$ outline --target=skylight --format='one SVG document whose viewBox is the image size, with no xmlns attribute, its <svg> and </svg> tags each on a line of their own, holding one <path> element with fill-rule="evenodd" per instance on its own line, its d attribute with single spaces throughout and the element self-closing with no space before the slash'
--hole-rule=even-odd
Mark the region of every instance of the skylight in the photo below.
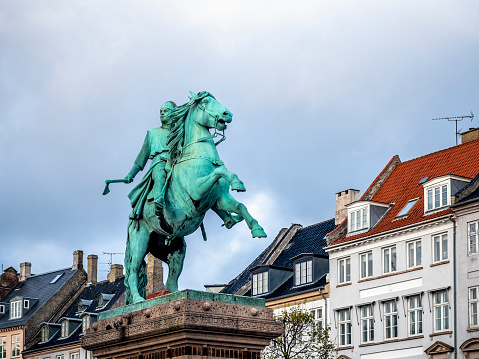
<svg viewBox="0 0 479 359">
<path fill-rule="evenodd" d="M 425 177 L 421 179 L 419 183 L 420 184 L 421 184 L 425 183 L 428 179 L 430 177 Z"/>
<path fill-rule="evenodd" d="M 52 284 L 53 284 L 57 282 L 63 274 L 63 273 L 59 274 L 49 283 Z"/>
<path fill-rule="evenodd" d="M 402 217 L 408 215 L 409 212 L 417 202 L 419 199 L 420 198 L 415 198 L 417 199 L 410 200 L 403 208 L 399 213 L 397 216 L 398 217 Z"/>
</svg>

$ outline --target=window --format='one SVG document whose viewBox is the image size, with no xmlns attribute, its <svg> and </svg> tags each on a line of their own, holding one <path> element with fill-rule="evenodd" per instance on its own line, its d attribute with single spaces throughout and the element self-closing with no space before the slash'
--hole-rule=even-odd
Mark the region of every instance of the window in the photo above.
<svg viewBox="0 0 479 359">
<path fill-rule="evenodd" d="M 6 337 L 0 337 L 0 357 L 1 359 L 5 359 L 6 357 Z"/>
<path fill-rule="evenodd" d="M 408 328 L 409 326 L 408 333 L 410 337 L 415 335 L 422 334 L 422 316 L 423 314 L 421 297 L 422 296 L 418 295 L 414 296 L 408 298 Z"/>
<path fill-rule="evenodd" d="M 383 273 L 385 274 L 393 272 L 397 271 L 396 270 L 396 248 L 394 245 L 393 247 L 385 248 L 383 250 Z"/>
<path fill-rule="evenodd" d="M 449 259 L 448 258 L 447 239 L 447 234 L 442 234 L 444 235 L 438 235 L 433 237 L 433 260 L 434 262 L 438 262 Z"/>
<path fill-rule="evenodd" d="M 364 253 L 360 255 L 360 275 L 361 279 L 365 278 L 370 277 L 373 275 L 373 269 L 372 252 L 367 252 L 369 253 Z"/>
<path fill-rule="evenodd" d="M 82 318 L 82 330 L 85 331 L 90 328 L 91 319 L 89 315 L 84 315 Z"/>
<path fill-rule="evenodd" d="M 268 292 L 268 272 L 266 271 L 264 272 L 258 273 L 253 275 L 253 295 L 263 294 Z"/>
<path fill-rule="evenodd" d="M 398 321 L 397 304 L 395 300 L 384 303 L 384 317 L 385 335 L 385 339 L 390 339 L 397 338 L 398 334 L 398 330 L 397 325 Z"/>
<path fill-rule="evenodd" d="M 310 311 L 310 312 L 314 319 L 314 324 L 318 327 L 322 327 L 323 325 L 323 308 L 317 308 L 319 309 L 314 309 Z"/>
<path fill-rule="evenodd" d="M 361 308 L 361 342 L 365 343 L 374 342 L 374 322 L 373 305 L 367 305 L 362 307 Z"/>
<path fill-rule="evenodd" d="M 312 281 L 312 260 L 302 262 L 298 263 L 295 264 L 295 285 L 299 285 L 309 283 L 313 282 Z"/>
<path fill-rule="evenodd" d="M 63 338 L 68 336 L 69 334 L 69 324 L 68 320 L 63 320 L 61 323 L 61 337 Z"/>
<path fill-rule="evenodd" d="M 347 309 L 339 311 L 339 336 L 340 346 L 352 345 L 351 344 L 351 327 L 350 310 Z"/>
<path fill-rule="evenodd" d="M 20 355 L 20 335 L 18 334 L 13 334 L 11 338 L 11 342 L 12 346 L 11 348 L 12 352 L 12 358 L 21 356 Z"/>
<path fill-rule="evenodd" d="M 59 274 L 49 283 L 52 284 L 53 284 L 57 282 L 63 274 L 63 273 Z"/>
<path fill-rule="evenodd" d="M 449 330 L 449 306 L 448 293 L 446 290 L 444 291 L 437 292 L 433 294 L 434 312 L 434 331 L 437 332 Z"/>
<path fill-rule="evenodd" d="M 473 222 L 468 224 L 468 228 L 469 248 L 469 255 L 478 254 L 479 254 L 479 242 L 478 244 L 479 238 L 478 228 L 479 226 L 479 222 Z"/>
<path fill-rule="evenodd" d="M 22 310 L 21 306 L 22 302 L 21 300 L 17 300 L 10 303 L 11 307 L 10 312 L 10 318 L 13 319 L 21 318 L 22 314 Z"/>
<path fill-rule="evenodd" d="M 56 359 L 64 359 L 64 355 L 63 354 L 61 355 L 56 355 Z"/>
<path fill-rule="evenodd" d="M 479 287 L 471 287 L 473 288 L 469 288 L 469 326 L 471 327 L 475 327 L 479 326 L 478 313 L 478 297 Z"/>
<path fill-rule="evenodd" d="M 79 353 L 77 352 L 72 353 L 70 355 L 70 359 L 79 359 Z"/>
<path fill-rule="evenodd" d="M 407 243 L 408 259 L 408 268 L 418 267 L 421 266 L 422 262 L 421 257 L 421 240 L 418 240 Z"/>
<path fill-rule="evenodd" d="M 25 299 L 23 303 L 24 303 L 24 307 L 25 309 L 29 309 L 30 305 L 30 304 L 29 300 Z"/>
<path fill-rule="evenodd" d="M 427 211 L 431 210 L 445 206 L 448 204 L 448 192 L 447 185 L 443 185 L 441 186 L 435 187 L 427 190 Z"/>
<path fill-rule="evenodd" d="M 41 333 L 41 342 L 47 342 L 49 339 L 49 329 L 48 325 L 44 325 L 42 328 Z"/>
<path fill-rule="evenodd" d="M 415 198 L 417 199 L 410 200 L 403 208 L 398 214 L 396 217 L 403 217 L 408 215 L 410 210 L 414 207 L 414 205 L 418 202 L 419 198 Z"/>
<path fill-rule="evenodd" d="M 368 227 L 368 213 L 367 208 L 362 208 L 362 209 L 351 211 L 349 215 L 349 231 L 351 232 L 359 230 Z"/>
<path fill-rule="evenodd" d="M 349 256 L 348 258 L 345 258 L 338 260 L 338 282 L 341 283 L 346 283 L 351 281 L 350 260 Z"/>
<path fill-rule="evenodd" d="M 5 306 L 0 304 L 0 314 L 4 314 L 5 312 Z"/>
</svg>

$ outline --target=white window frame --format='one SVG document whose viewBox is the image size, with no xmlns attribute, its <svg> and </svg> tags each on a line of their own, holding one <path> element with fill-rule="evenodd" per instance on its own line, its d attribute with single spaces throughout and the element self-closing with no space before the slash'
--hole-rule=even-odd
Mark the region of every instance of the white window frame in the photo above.
<svg viewBox="0 0 479 359">
<path fill-rule="evenodd" d="M 338 311 L 338 317 L 339 337 L 338 335 L 339 341 L 339 347 L 350 346 L 352 342 L 351 323 L 351 313 L 350 309 L 344 309 Z"/>
<path fill-rule="evenodd" d="M 450 316 L 449 299 L 449 294 L 447 290 L 435 292 L 433 294 L 433 317 L 434 325 L 433 323 L 434 332 L 442 332 L 450 330 L 449 320 Z"/>
<path fill-rule="evenodd" d="M 68 337 L 69 333 L 69 321 L 67 320 L 63 320 L 61 323 L 61 338 L 65 338 Z"/>
<path fill-rule="evenodd" d="M 20 341 L 20 334 L 13 334 L 11 337 L 11 348 L 12 358 L 20 357 L 21 350 Z"/>
<path fill-rule="evenodd" d="M 417 240 L 410 241 L 406 243 L 407 257 L 407 268 L 412 268 L 421 267 L 422 265 L 422 243 L 421 239 L 417 239 Z M 411 252 L 412 254 L 412 259 L 411 256 Z"/>
<path fill-rule="evenodd" d="M 345 258 L 338 259 L 338 284 L 349 283 L 351 283 L 351 258 L 349 257 L 343 257 Z"/>
<path fill-rule="evenodd" d="M 72 352 L 74 353 L 70 353 L 70 359 L 79 359 L 79 352 Z"/>
<path fill-rule="evenodd" d="M 475 255 L 479 254 L 479 221 L 475 221 L 473 222 L 469 222 L 467 226 L 468 230 L 468 255 Z"/>
<path fill-rule="evenodd" d="M 60 355 L 56 355 L 56 359 L 64 359 L 64 355 L 62 354 Z"/>
<path fill-rule="evenodd" d="M 17 319 L 22 317 L 22 300 L 15 300 L 10 303 L 10 319 Z"/>
<path fill-rule="evenodd" d="M 23 304 L 23 308 L 28 309 L 30 308 L 30 301 L 28 299 L 24 299 Z"/>
<path fill-rule="evenodd" d="M 295 286 L 301 285 L 309 283 L 312 283 L 313 280 L 312 275 L 312 269 L 313 263 L 312 259 L 308 259 L 310 260 L 303 261 L 296 263 L 295 264 Z"/>
<path fill-rule="evenodd" d="M 323 327 L 324 314 L 323 307 L 319 307 L 310 310 L 310 314 L 312 315 L 314 319 L 314 323 L 316 327 Z"/>
<path fill-rule="evenodd" d="M 397 254 L 396 247 L 394 244 L 393 246 L 382 248 L 382 260 L 383 274 L 387 274 L 396 272 L 397 270 Z M 386 255 L 388 256 L 387 261 L 386 260 Z"/>
<path fill-rule="evenodd" d="M 423 333 L 423 314 L 422 299 L 421 295 L 414 295 L 416 296 L 411 296 L 407 298 L 407 307 L 408 312 L 407 316 L 408 326 L 408 336 L 414 336 L 419 335 Z"/>
<path fill-rule="evenodd" d="M 1 304 L 0 305 L 0 314 L 5 314 L 5 305 Z"/>
<path fill-rule="evenodd" d="M 362 344 L 374 342 L 374 308 L 372 304 L 371 304 L 360 307 L 360 320 L 361 342 Z"/>
<path fill-rule="evenodd" d="M 369 215 L 368 206 L 353 210 L 350 210 L 348 216 L 349 232 L 352 232 L 367 228 L 369 227 Z"/>
<path fill-rule="evenodd" d="M 449 184 L 443 184 L 444 183 L 431 187 L 425 188 L 425 202 L 426 212 L 434 210 L 449 205 L 449 192 L 450 194 Z"/>
<path fill-rule="evenodd" d="M 0 336 L 0 359 L 6 359 L 7 355 L 7 337 L 5 336 Z"/>
<path fill-rule="evenodd" d="M 468 300 L 469 306 L 468 304 L 469 312 L 469 327 L 471 328 L 475 327 L 479 327 L 479 315 L 478 311 L 479 307 L 479 286 L 474 286 L 476 287 L 472 287 L 468 288 Z"/>
<path fill-rule="evenodd" d="M 433 263 L 436 263 L 444 261 L 448 259 L 448 238 L 447 233 L 443 233 L 436 235 L 432 236 L 432 255 Z M 436 243 L 438 243 L 439 252 L 436 251 Z M 439 257 L 436 256 L 438 255 Z"/>
<path fill-rule="evenodd" d="M 268 293 L 269 289 L 269 278 L 268 271 L 263 271 L 265 272 L 260 272 L 252 275 L 252 291 L 253 295 L 258 295 L 266 293 Z"/>
<path fill-rule="evenodd" d="M 383 303 L 384 317 L 383 319 L 384 323 L 384 336 L 385 340 L 389 340 L 394 339 L 398 337 L 398 317 L 397 304 L 396 300 L 392 300 Z"/>
<path fill-rule="evenodd" d="M 373 262 L 372 251 L 368 251 L 370 252 L 361 253 L 360 256 L 360 279 L 363 279 L 368 278 L 373 276 Z"/>
</svg>

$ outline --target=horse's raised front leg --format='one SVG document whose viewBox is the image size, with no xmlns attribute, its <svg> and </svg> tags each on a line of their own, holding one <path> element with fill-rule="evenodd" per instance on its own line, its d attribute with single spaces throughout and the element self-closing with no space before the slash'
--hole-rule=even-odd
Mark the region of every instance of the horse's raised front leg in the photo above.
<svg viewBox="0 0 479 359">
<path fill-rule="evenodd" d="M 219 179 L 223 178 L 231 185 L 231 189 L 237 191 L 242 192 L 246 191 L 245 187 L 243 183 L 238 177 L 237 175 L 227 170 L 223 164 L 222 166 L 217 167 L 209 174 L 200 178 L 196 179 L 194 188 L 192 188 L 192 197 L 196 200 L 203 198 L 211 189 L 216 183 Z"/>
<path fill-rule="evenodd" d="M 169 269 L 168 278 L 165 286 L 167 290 L 173 293 L 178 291 L 178 279 L 182 271 L 183 267 L 184 260 L 186 252 L 186 243 L 183 237 L 175 237 L 172 241 L 168 247 L 167 262 Z"/>
<path fill-rule="evenodd" d="M 234 225 L 240 222 L 244 219 L 241 215 L 235 215 L 235 216 L 224 210 L 220 209 L 215 205 L 215 206 L 211 208 L 223 221 L 224 223 L 223 225 L 228 229 L 232 228 Z"/>
<path fill-rule="evenodd" d="M 129 254 L 128 262 L 125 256 L 125 267 L 129 274 L 128 281 L 131 299 L 131 303 L 136 303 L 146 300 L 140 295 L 139 288 L 139 277 L 140 271 L 145 269 L 144 258 L 147 252 L 148 244 L 150 237 L 148 230 L 144 224 L 140 224 L 138 230 L 132 225 L 128 226 L 129 236 Z"/>
<path fill-rule="evenodd" d="M 257 220 L 250 215 L 245 205 L 239 202 L 232 196 L 227 192 L 223 192 L 219 198 L 217 204 L 218 208 L 226 211 L 231 212 L 237 213 L 243 217 L 251 231 L 253 238 L 258 237 L 264 238 L 268 236 L 266 234 L 263 228 L 258 224 Z"/>
</svg>

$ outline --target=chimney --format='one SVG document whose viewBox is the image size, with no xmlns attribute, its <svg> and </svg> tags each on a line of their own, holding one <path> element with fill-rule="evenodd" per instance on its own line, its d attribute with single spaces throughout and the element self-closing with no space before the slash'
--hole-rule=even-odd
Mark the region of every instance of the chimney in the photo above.
<svg viewBox="0 0 479 359">
<path fill-rule="evenodd" d="M 342 223 L 346 219 L 347 215 L 347 210 L 346 205 L 359 200 L 359 191 L 354 189 L 350 189 L 336 193 L 336 205 L 335 220 L 335 224 L 338 225 Z"/>
<path fill-rule="evenodd" d="M 462 144 L 475 140 L 479 139 L 479 128 L 470 128 L 468 131 L 461 133 L 461 142 Z"/>
<path fill-rule="evenodd" d="M 123 277 L 123 265 L 119 264 L 112 264 L 110 268 L 110 271 L 107 277 L 109 281 L 110 282 L 114 282 L 121 277 Z"/>
<path fill-rule="evenodd" d="M 23 281 L 30 277 L 31 275 L 31 263 L 27 262 L 25 262 L 20 264 L 20 276 L 19 280 L 22 281 Z"/>
<path fill-rule="evenodd" d="M 83 268 L 83 251 L 79 250 L 77 250 L 73 252 L 73 264 L 72 269 L 75 270 L 82 270 Z"/>
<path fill-rule="evenodd" d="M 90 254 L 92 255 L 88 255 L 87 259 L 88 263 L 87 279 L 87 283 L 96 284 L 97 282 L 97 266 L 98 256 L 96 255 Z"/>
<path fill-rule="evenodd" d="M 162 261 L 158 259 L 149 253 L 147 259 L 147 269 L 146 267 L 147 275 L 147 279 L 146 294 L 147 296 L 160 291 L 165 290 L 165 287 L 163 281 L 163 270 Z"/>
</svg>

